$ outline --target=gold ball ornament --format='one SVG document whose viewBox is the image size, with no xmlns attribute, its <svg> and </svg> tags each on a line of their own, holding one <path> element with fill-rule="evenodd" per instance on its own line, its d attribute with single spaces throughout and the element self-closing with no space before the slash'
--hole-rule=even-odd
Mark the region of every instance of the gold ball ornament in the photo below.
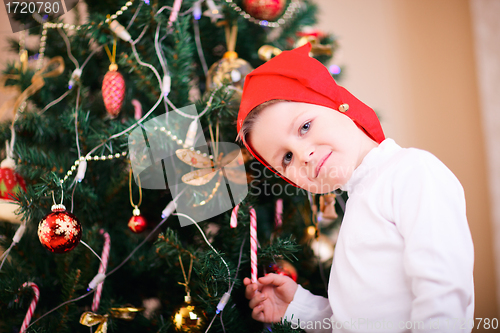
<svg viewBox="0 0 500 333">
<path fill-rule="evenodd" d="M 334 254 L 335 245 L 333 240 L 326 235 L 320 234 L 317 238 L 313 239 L 310 246 L 318 260 L 323 263 L 330 261 L 333 258 Z"/>
<path fill-rule="evenodd" d="M 251 65 L 246 61 L 238 57 L 237 52 L 226 52 L 221 60 L 217 61 L 211 66 L 207 74 L 207 79 L 206 83 L 207 89 L 212 90 L 216 89 L 229 82 L 229 88 L 235 90 L 235 97 L 241 97 L 245 78 L 253 69 Z"/>
<path fill-rule="evenodd" d="M 206 326 L 207 322 L 206 318 L 202 310 L 198 307 L 191 303 L 191 296 L 185 296 L 185 302 L 174 311 L 172 316 L 172 320 L 174 328 L 176 332 L 197 333 L 201 333 L 205 331 Z"/>
</svg>

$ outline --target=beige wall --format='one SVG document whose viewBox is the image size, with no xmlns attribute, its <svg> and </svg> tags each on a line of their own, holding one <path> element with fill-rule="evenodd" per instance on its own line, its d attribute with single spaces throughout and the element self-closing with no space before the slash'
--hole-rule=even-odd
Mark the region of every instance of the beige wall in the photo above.
<svg viewBox="0 0 500 333">
<path fill-rule="evenodd" d="M 476 317 L 491 318 L 498 317 L 492 241 L 492 232 L 486 161 L 476 74 L 470 9 L 468 0 L 316 0 L 320 7 L 320 28 L 325 31 L 334 32 L 340 39 L 340 52 L 334 62 L 346 66 L 345 76 L 341 83 L 380 114 L 386 135 L 405 147 L 416 147 L 430 151 L 445 163 L 461 181 L 466 193 L 468 219 L 475 247 L 475 259 Z"/>
<path fill-rule="evenodd" d="M 483 123 L 485 143 L 488 158 L 489 174 L 489 188 L 492 203 L 500 203 L 500 148 L 500 104 L 500 0 L 470 0 L 473 21 L 478 81 L 483 119 Z M 496 258 L 497 285 L 500 286 L 500 205 L 492 204 L 492 217 L 494 229 L 494 246 Z M 497 297 L 500 300 L 500 288 L 497 287 Z"/>
</svg>

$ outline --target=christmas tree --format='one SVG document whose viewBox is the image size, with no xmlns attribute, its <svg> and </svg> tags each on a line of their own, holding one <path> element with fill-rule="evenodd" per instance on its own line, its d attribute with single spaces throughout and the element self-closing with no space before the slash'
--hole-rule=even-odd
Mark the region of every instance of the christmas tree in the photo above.
<svg viewBox="0 0 500 333">
<path fill-rule="evenodd" d="M 236 146 L 236 119 L 245 75 L 273 56 L 311 41 L 312 55 L 324 63 L 331 58 L 336 46 L 333 36 L 314 30 L 316 7 L 311 0 L 193 0 L 133 1 L 85 0 L 88 17 L 84 20 L 81 5 L 72 9 L 76 21 L 68 24 L 57 17 L 19 33 L 20 38 L 12 41 L 12 50 L 21 54 L 20 62 L 8 64 L 1 84 L 20 92 L 11 106 L 14 118 L 0 126 L 0 141 L 7 143 L 1 168 L 0 245 L 4 250 L 0 272 L 0 326 L 2 331 L 63 332 L 88 332 L 87 325 L 102 332 L 227 332 L 293 331 L 289 323 L 266 326 L 253 320 L 244 294 L 243 277 L 251 277 L 253 267 L 258 275 L 274 272 L 288 275 L 314 293 L 326 296 L 326 286 L 333 246 L 331 235 L 341 222 L 344 195 L 313 196 L 290 185 L 264 168 L 244 148 Z M 25 49 L 24 40 L 27 35 L 37 35 L 41 43 L 37 49 Z M 252 243 L 250 235 L 257 225 L 257 243 Z M 250 257 L 257 252 L 257 263 Z"/>
</svg>

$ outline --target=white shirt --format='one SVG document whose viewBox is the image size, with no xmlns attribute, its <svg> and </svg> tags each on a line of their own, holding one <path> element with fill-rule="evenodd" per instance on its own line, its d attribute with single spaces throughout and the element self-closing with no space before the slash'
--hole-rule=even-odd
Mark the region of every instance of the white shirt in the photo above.
<svg viewBox="0 0 500 333">
<path fill-rule="evenodd" d="M 387 139 L 367 154 L 343 189 L 348 191 L 349 197 L 337 242 L 329 280 L 328 299 L 314 295 L 300 286 L 286 312 L 285 318 L 298 326 L 297 319 L 301 322 L 300 326 L 308 332 L 425 332 L 471 332 L 473 326 L 474 298 L 473 271 L 474 253 L 472 240 L 466 216 L 466 208 L 463 188 L 451 171 L 431 153 L 413 148 L 402 149 L 391 139 Z"/>
</svg>

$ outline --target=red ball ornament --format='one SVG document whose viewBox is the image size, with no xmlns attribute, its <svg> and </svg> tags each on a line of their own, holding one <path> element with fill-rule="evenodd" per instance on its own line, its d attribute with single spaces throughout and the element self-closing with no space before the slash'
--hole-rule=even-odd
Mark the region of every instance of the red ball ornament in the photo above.
<svg viewBox="0 0 500 333">
<path fill-rule="evenodd" d="M 297 271 L 293 265 L 289 262 L 285 260 L 278 260 L 275 262 L 273 262 L 269 264 L 265 267 L 265 274 L 273 273 L 290 277 L 291 278 L 296 282 L 298 277 Z"/>
<path fill-rule="evenodd" d="M 274 21 L 280 16 L 285 8 L 286 0 L 243 0 L 243 6 L 245 11 L 253 17 L 260 20 Z"/>
<path fill-rule="evenodd" d="M 64 253 L 70 251 L 76 247 L 80 241 L 82 232 L 81 224 L 74 215 L 66 211 L 66 209 L 63 204 L 52 206 L 52 212 L 46 215 L 40 222 L 38 226 L 38 234 L 41 244 L 53 253 Z"/>
<path fill-rule="evenodd" d="M 102 94 L 105 106 L 107 111 L 110 115 L 113 118 L 117 116 L 121 110 L 124 99 L 125 91 L 125 81 L 121 73 L 117 72 L 118 66 L 115 64 L 111 64 L 109 67 L 109 71 L 105 74 L 102 85 Z"/>
<path fill-rule="evenodd" d="M 128 223 L 128 226 L 131 231 L 135 233 L 141 233 L 145 230 L 147 226 L 147 222 L 145 218 L 140 214 L 140 210 L 136 207 L 133 211 L 134 216 L 131 217 Z"/>
</svg>

